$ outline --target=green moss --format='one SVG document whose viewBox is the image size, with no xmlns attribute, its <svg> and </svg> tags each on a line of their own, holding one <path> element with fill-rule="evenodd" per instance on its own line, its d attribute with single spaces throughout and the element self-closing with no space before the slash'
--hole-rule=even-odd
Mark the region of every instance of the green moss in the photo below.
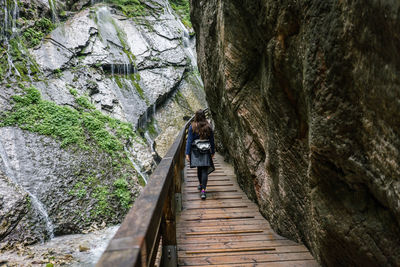
<svg viewBox="0 0 400 267">
<path fill-rule="evenodd" d="M 79 96 L 81 97 L 76 97 L 75 100 L 78 105 L 79 105 L 80 109 L 83 108 L 83 109 L 94 110 L 95 108 L 95 107 L 86 96 Z"/>
<path fill-rule="evenodd" d="M 136 81 L 134 82 L 133 83 L 139 95 L 142 99 L 146 101 L 147 104 L 148 101 L 146 97 L 145 97 L 143 89 L 141 88 L 139 84 Z"/>
<path fill-rule="evenodd" d="M 141 1 L 137 0 L 107 0 L 107 2 L 113 4 L 119 9 L 127 16 L 130 17 L 143 16 L 147 15 L 148 11 L 147 13 L 145 6 Z"/>
<path fill-rule="evenodd" d="M 70 195 L 77 196 L 79 198 L 84 198 L 87 194 L 87 192 L 85 186 L 83 182 L 79 182 L 75 184 L 73 189 L 69 192 Z"/>
<path fill-rule="evenodd" d="M 28 209 L 30 210 L 32 208 L 32 204 L 31 201 L 32 201 L 30 196 L 27 194 L 25 198 L 26 198 L 26 204 Z"/>
<path fill-rule="evenodd" d="M 34 59 L 30 56 L 28 51 L 22 38 L 17 37 L 9 40 L 9 45 L 8 52 L 6 48 L 0 48 L 0 83 L 5 81 L 5 76 L 11 69 L 11 73 L 17 81 L 30 81 L 29 75 L 33 76 L 34 79 L 37 80 L 37 75 L 39 72 L 39 68 L 37 64 Z M 9 66 L 7 57 L 10 57 L 15 67 L 13 68 Z"/>
<path fill-rule="evenodd" d="M 190 7 L 189 0 L 169 0 L 171 6 L 177 14 L 181 19 L 182 22 L 185 26 L 186 27 L 190 29 L 192 28 L 192 25 L 190 19 Z"/>
<path fill-rule="evenodd" d="M 132 203 L 131 193 L 129 189 L 129 184 L 126 180 L 125 178 L 120 178 L 116 180 L 115 180 L 113 184 L 114 190 L 113 194 L 114 194 L 119 201 L 122 208 L 127 209 L 125 210 L 129 209 Z"/>
<path fill-rule="evenodd" d="M 149 124 L 148 122 L 147 129 L 148 131 L 151 136 L 157 136 L 158 133 L 157 132 L 155 125 L 156 122 L 153 117 L 150 122 Z"/>
<path fill-rule="evenodd" d="M 36 46 L 40 44 L 41 40 L 49 33 L 56 28 L 55 27 L 55 26 L 49 19 L 45 18 L 41 18 L 35 22 L 33 26 L 26 29 L 24 31 L 22 34 L 23 39 L 27 47 L 31 48 Z"/>
<path fill-rule="evenodd" d="M 117 36 L 123 48 L 124 53 L 126 54 L 131 64 L 133 64 L 136 57 L 134 55 L 130 50 L 130 49 L 126 41 L 127 38 L 125 32 L 120 29 L 113 19 L 112 22 L 112 23 L 117 32 Z"/>
<path fill-rule="evenodd" d="M 69 88 L 69 90 L 70 94 L 76 97 L 78 94 L 77 90 L 73 88 Z"/>
<path fill-rule="evenodd" d="M 0 127 L 9 126 L 17 126 L 22 129 L 60 139 L 62 148 L 74 144 L 85 150 L 97 148 L 117 158 L 127 160 L 126 152 L 124 150 L 124 144 L 133 139 L 137 140 L 137 135 L 133 130 L 132 125 L 107 116 L 96 110 L 87 98 L 83 96 L 76 98 L 76 101 L 79 106 L 78 110 L 65 106 L 60 106 L 50 101 L 42 100 L 40 92 L 35 88 L 32 87 L 25 89 L 25 95 L 17 95 L 13 96 L 14 104 L 13 109 L 9 112 L 5 113 L 0 119 Z"/>
<path fill-rule="evenodd" d="M 118 75 L 114 75 L 114 81 L 117 83 L 118 87 L 122 89 L 124 86 L 122 83 L 121 79 Z"/>
<path fill-rule="evenodd" d="M 109 203 L 110 193 L 107 187 L 105 186 L 97 186 L 91 196 L 92 198 L 97 200 L 97 204 L 95 209 L 93 210 L 92 215 L 94 217 L 105 216 L 109 216 L 112 214 L 112 210 L 110 205 Z"/>
</svg>

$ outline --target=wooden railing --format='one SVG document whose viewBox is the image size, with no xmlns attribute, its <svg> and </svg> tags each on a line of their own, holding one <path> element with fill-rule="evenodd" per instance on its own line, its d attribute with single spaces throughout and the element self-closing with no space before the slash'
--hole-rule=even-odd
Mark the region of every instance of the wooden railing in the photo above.
<svg viewBox="0 0 400 267">
<path fill-rule="evenodd" d="M 182 206 L 181 197 L 181 187 L 183 180 L 183 171 L 185 164 L 185 156 L 186 134 L 193 117 L 185 124 L 167 153 L 151 176 L 148 183 L 134 205 L 128 213 L 117 232 L 108 245 L 96 266 L 109 267 L 136 266 L 134 267 L 154 266 L 159 246 L 161 241 L 162 246 L 161 257 L 161 266 L 177 266 L 176 213 L 180 211 Z"/>
</svg>

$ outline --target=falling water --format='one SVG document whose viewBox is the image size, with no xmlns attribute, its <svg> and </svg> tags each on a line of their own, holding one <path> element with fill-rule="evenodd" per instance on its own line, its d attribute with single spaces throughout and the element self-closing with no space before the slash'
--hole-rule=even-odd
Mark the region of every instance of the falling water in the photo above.
<svg viewBox="0 0 400 267">
<path fill-rule="evenodd" d="M 146 174 L 142 173 L 141 170 L 140 166 L 135 162 L 131 156 L 130 152 L 126 149 L 125 152 L 126 150 L 129 159 L 139 176 L 144 180 L 145 184 L 147 184 L 148 179 Z"/>
<path fill-rule="evenodd" d="M 11 3 L 6 0 L 1 0 L 1 6 L 4 11 L 4 19 L 2 22 L 2 34 L 0 37 L 0 41 L 3 41 L 3 45 L 6 49 L 5 53 L 7 58 L 8 70 L 5 78 L 11 77 L 13 75 L 13 71 L 16 76 L 20 76 L 20 74 L 16 68 L 13 63 L 12 58 L 10 51 L 10 47 L 9 40 L 15 37 L 17 33 L 17 27 L 16 22 L 19 17 L 19 9 L 17 0 L 13 0 L 13 3 Z"/>
<path fill-rule="evenodd" d="M 19 9 L 17 0 L 14 0 L 14 7 L 12 15 L 12 22 L 11 20 L 12 26 L 12 30 L 13 34 L 15 33 L 17 29 L 16 24 L 16 22 L 19 16 Z"/>
<path fill-rule="evenodd" d="M 152 152 L 156 152 L 154 146 L 154 140 L 151 138 L 149 133 L 148 132 L 147 130 L 144 135 L 145 138 L 148 144 L 151 148 Z"/>
<path fill-rule="evenodd" d="M 23 189 L 29 196 L 31 200 L 31 203 L 35 210 L 38 217 L 42 217 L 45 220 L 46 224 L 46 228 L 48 235 L 50 239 L 54 238 L 54 226 L 50 219 L 48 214 L 42 202 L 33 194 L 27 189 L 22 187 L 22 185 L 20 185 Z M 18 184 L 16 174 L 12 169 L 7 154 L 1 141 L 0 139 L 0 156 L 3 162 L 5 169 L 5 174 L 10 178 L 13 183 Z"/>
<path fill-rule="evenodd" d="M 14 37 L 14 35 L 17 31 L 17 27 L 16 24 L 17 20 L 19 17 L 19 9 L 17 0 L 13 0 L 12 4 L 10 2 L 6 0 L 2 0 L 0 5 L 4 11 L 4 18 L 2 22 L 1 29 L 2 27 L 2 36 L 0 37 L 4 37 L 8 40 L 12 37 Z"/>
<path fill-rule="evenodd" d="M 196 53 L 195 53 L 194 49 L 195 45 L 191 43 L 190 35 L 188 30 L 181 21 L 174 13 L 169 3 L 169 0 L 164 0 L 164 6 L 166 11 L 169 15 L 173 16 L 182 32 L 182 40 L 184 47 L 185 52 L 187 56 L 190 60 L 192 66 L 194 70 L 198 70 Z M 201 86 L 204 86 L 202 81 L 199 75 L 195 73 L 195 76 Z"/>
<path fill-rule="evenodd" d="M 2 6 L 4 6 L 4 18 L 3 27 L 2 27 L 3 29 L 2 36 L 6 36 L 8 28 L 8 12 L 7 3 L 6 1 L 8 0 L 3 0 L 2 2 Z"/>
<path fill-rule="evenodd" d="M 100 2 L 104 2 L 104 0 L 91 0 L 91 5 L 93 5 Z"/>
<path fill-rule="evenodd" d="M 54 23 L 58 23 L 59 21 L 58 14 L 57 16 L 57 11 L 55 3 L 55 1 L 58 1 L 56 0 L 48 0 L 50 9 L 52 14 L 52 22 Z"/>
</svg>

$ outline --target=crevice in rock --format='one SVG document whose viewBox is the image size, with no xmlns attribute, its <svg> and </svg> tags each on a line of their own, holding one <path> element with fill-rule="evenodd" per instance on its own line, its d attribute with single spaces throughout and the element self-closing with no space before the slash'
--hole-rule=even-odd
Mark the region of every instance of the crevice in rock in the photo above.
<svg viewBox="0 0 400 267">
<path fill-rule="evenodd" d="M 147 123 L 152 117 L 157 110 L 165 104 L 167 100 L 171 99 L 175 93 L 176 93 L 185 77 L 185 76 L 188 71 L 186 68 L 181 77 L 171 88 L 171 90 L 159 96 L 155 102 L 155 103 L 148 107 L 145 113 L 140 116 L 136 127 L 137 128 L 141 125 L 146 125 Z"/>
</svg>

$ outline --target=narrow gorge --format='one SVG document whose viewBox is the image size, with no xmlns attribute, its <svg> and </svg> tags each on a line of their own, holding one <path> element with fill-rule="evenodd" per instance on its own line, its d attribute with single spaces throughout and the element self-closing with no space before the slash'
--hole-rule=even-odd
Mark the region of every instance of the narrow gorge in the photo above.
<svg viewBox="0 0 400 267">
<path fill-rule="evenodd" d="M 184 166 L 167 152 L 179 132 L 196 110 L 208 108 L 215 131 L 217 152 L 234 166 L 239 185 L 224 192 L 242 188 L 259 214 L 285 242 L 309 255 L 304 262 L 325 266 L 400 266 L 400 2 L 393 0 L 243 0 L 239 1 L 217 0 L 0 0 L 0 266 L 94 266 L 126 215 L 142 192 L 163 157 L 170 160 L 165 176 L 181 177 Z M 214 257 L 237 257 L 255 266 L 266 266 L 241 252 L 240 242 L 248 242 L 243 234 L 238 245 L 230 241 L 220 244 L 231 251 Z M 250 216 L 240 218 L 225 237 L 228 241 L 238 229 L 256 234 L 259 229 L 249 229 Z M 260 247 L 244 250 L 254 255 L 284 254 L 256 239 Z M 169 183 L 170 188 L 160 190 L 174 206 L 180 195 L 174 195 L 179 186 Z M 202 214 L 192 206 L 189 221 L 201 220 Z M 221 233 L 208 225 L 201 238 Z M 155 247 L 160 238 L 156 229 L 152 248 L 146 248 L 145 235 L 141 236 L 146 251 Z M 166 223 L 175 227 L 173 219 L 155 221 L 152 216 L 151 226 Z M 188 194 L 197 195 L 197 181 L 193 181 Z M 182 255 L 194 262 L 196 257 L 184 251 L 177 252 Z M 165 205 L 158 205 L 160 213 L 173 212 Z M 166 249 L 178 247 L 168 239 Z M 209 253 L 217 253 L 207 245 L 203 244 Z M 210 214 L 219 214 L 214 205 Z M 178 152 L 183 142 L 173 146 Z M 191 179 L 197 179 L 193 169 Z"/>
</svg>

